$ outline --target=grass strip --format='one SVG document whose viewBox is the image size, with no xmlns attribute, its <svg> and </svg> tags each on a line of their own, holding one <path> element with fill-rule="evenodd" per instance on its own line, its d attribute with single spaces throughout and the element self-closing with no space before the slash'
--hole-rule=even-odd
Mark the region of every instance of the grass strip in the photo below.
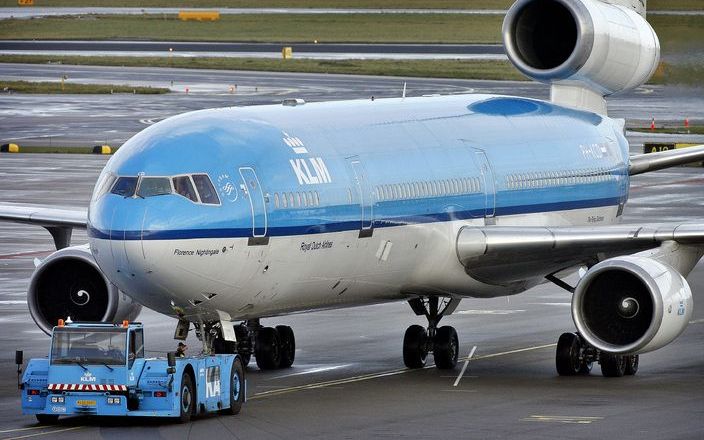
<svg viewBox="0 0 704 440">
<path fill-rule="evenodd" d="M 4 92 L 11 92 L 31 94 L 108 94 L 119 93 L 142 94 L 163 94 L 171 92 L 168 88 L 141 87 L 125 85 L 65 83 L 63 85 L 59 82 L 41 82 L 19 81 L 10 81 L 0 80 L 0 89 Z"/>
<path fill-rule="evenodd" d="M 111 0 L 107 6 L 104 1 L 96 0 L 35 0 L 35 6 L 48 7 L 95 7 L 99 6 L 120 7 L 167 7 L 190 8 L 210 8 L 214 7 L 229 8 L 358 8 L 385 9 L 399 9 L 403 8 L 422 9 L 506 9 L 514 2 L 510 0 L 434 0 L 430 3 L 426 0 L 298 0 L 294 2 L 287 0 L 190 0 L 175 2 L 171 0 Z M 0 7 L 17 7 L 17 0 L 0 0 Z"/>
<path fill-rule="evenodd" d="M 653 130 L 645 127 L 631 128 L 626 129 L 630 131 L 645 133 L 672 134 L 681 134 L 704 135 L 704 126 L 691 126 L 687 128 L 680 126 L 674 127 L 660 127 Z"/>
<path fill-rule="evenodd" d="M 74 65 L 93 65 L 143 67 L 164 67 L 232 70 L 350 74 L 388 76 L 427 77 L 444 78 L 502 80 L 527 80 L 508 61 L 438 60 L 292 60 L 248 58 L 213 58 L 199 57 L 195 58 L 139 57 L 99 57 L 24 55 L 0 55 L 0 63 L 30 63 L 34 64 L 55 63 Z"/>
<path fill-rule="evenodd" d="M 395 43 L 495 43 L 500 41 L 502 16 L 472 16 L 455 14 L 312 14 L 268 15 L 261 14 L 241 15 L 224 15 L 220 20 L 213 22 L 181 21 L 174 15 L 95 15 L 2 20 L 2 39 L 92 40 L 119 39 L 174 41 L 217 41 L 266 42 L 286 44 L 300 42 Z"/>
<path fill-rule="evenodd" d="M 294 5 L 290 0 L 195 0 L 175 2 L 171 0 L 110 0 L 109 7 L 170 7 L 193 8 L 227 7 L 236 8 L 273 8 L 288 7 L 309 8 L 370 8 L 377 9 L 381 8 L 394 9 L 402 8 L 425 9 L 506 9 L 513 4 L 513 0 L 434 0 L 430 2 L 426 0 L 297 0 Z M 695 10 L 702 9 L 701 0 L 648 0 L 648 10 Z M 103 2 L 96 0 L 35 0 L 35 5 L 42 7 L 74 7 L 105 6 Z M 0 7 L 17 7 L 17 0 L 0 0 Z"/>
<path fill-rule="evenodd" d="M 24 146 L 20 144 L 20 149 L 19 153 L 0 153 L 0 155 L 5 154 L 21 154 L 25 153 L 30 154 L 93 154 L 93 146 Z M 117 150 L 118 148 L 113 147 L 113 155 Z"/>
</svg>

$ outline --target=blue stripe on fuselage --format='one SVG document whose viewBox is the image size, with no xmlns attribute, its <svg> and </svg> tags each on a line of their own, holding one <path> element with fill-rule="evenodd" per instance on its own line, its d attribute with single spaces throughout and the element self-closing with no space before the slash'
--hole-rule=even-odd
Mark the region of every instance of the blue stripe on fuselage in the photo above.
<svg viewBox="0 0 704 440">
<path fill-rule="evenodd" d="M 100 230 L 89 226 L 88 235 L 93 238 L 117 240 L 173 240 L 219 238 L 243 238 L 252 236 L 252 228 L 211 228 L 152 231 L 132 231 Z M 599 199 L 559 202 L 507 207 L 496 207 L 496 216 L 559 211 L 619 205 L 620 197 Z M 374 219 L 374 228 L 381 228 L 469 219 L 483 216 L 485 209 L 481 209 L 408 216 Z M 316 224 L 289 226 L 269 226 L 267 236 L 288 236 L 305 235 L 359 230 L 361 224 L 360 220 L 340 222 L 323 222 Z"/>
</svg>

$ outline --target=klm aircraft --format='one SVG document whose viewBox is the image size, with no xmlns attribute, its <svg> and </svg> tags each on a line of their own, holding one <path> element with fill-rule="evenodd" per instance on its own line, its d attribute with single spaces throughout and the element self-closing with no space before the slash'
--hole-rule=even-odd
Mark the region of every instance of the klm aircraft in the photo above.
<svg viewBox="0 0 704 440">
<path fill-rule="evenodd" d="M 295 340 L 291 327 L 263 327 L 259 320 L 297 312 L 406 300 L 415 314 L 427 316 L 428 326 L 410 325 L 403 340 L 403 359 L 408 368 L 422 368 L 431 352 L 437 368 L 454 368 L 458 358 L 458 335 L 451 326 L 440 326 L 441 318 L 452 313 L 462 298 L 486 298 L 513 295 L 549 281 L 573 292 L 572 313 L 577 331 L 560 336 L 555 362 L 560 375 L 586 374 L 597 361 L 606 376 L 636 374 L 639 354 L 670 344 L 685 328 L 693 313 L 692 294 L 685 277 L 704 254 L 704 224 L 619 224 L 628 197 L 630 176 L 704 158 L 704 147 L 630 157 L 623 121 L 607 117 L 605 97 L 646 83 L 659 63 L 659 40 L 647 22 L 642 1 L 556 0 L 519 0 L 508 12 L 502 29 L 508 57 L 526 76 L 552 84 L 551 102 L 505 96 L 472 95 L 348 101 L 311 104 L 295 100 L 272 106 L 214 109 L 192 112 L 166 119 L 135 135 L 110 159 L 97 182 L 88 211 L 0 206 L 0 218 L 46 226 L 59 250 L 40 263 L 30 282 L 27 302 L 37 325 L 47 333 L 60 317 L 94 322 L 133 319 L 143 306 L 179 319 L 180 332 L 193 325 L 206 350 L 240 353 L 247 361 L 252 354 L 261 369 L 286 368 L 294 362 Z M 87 227 L 90 245 L 69 247 L 73 227 Z M 583 267 L 578 285 L 570 287 L 562 278 Z"/>
</svg>

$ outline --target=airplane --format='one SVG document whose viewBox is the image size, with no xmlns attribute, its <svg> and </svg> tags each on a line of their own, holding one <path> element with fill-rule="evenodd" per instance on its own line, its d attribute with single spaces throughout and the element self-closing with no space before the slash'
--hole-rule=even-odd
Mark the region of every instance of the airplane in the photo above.
<svg viewBox="0 0 704 440">
<path fill-rule="evenodd" d="M 186 113 L 160 121 L 129 139 L 107 163 L 96 184 L 88 210 L 0 205 L 0 219 L 43 225 L 53 236 L 57 251 L 39 263 L 28 287 L 28 306 L 35 323 L 48 334 L 59 318 L 111 322 L 136 318 L 142 306 L 178 319 L 177 338 L 193 326 L 206 351 L 238 353 L 248 362 L 253 354 L 260 369 L 288 368 L 295 361 L 295 335 L 289 326 L 264 327 L 259 320 L 293 313 L 406 300 L 415 314 L 427 317 L 428 327 L 413 325 L 406 330 L 401 351 L 407 368 L 423 368 L 431 353 L 438 369 L 454 369 L 458 360 L 458 336 L 454 327 L 438 325 L 465 298 L 488 298 L 515 295 L 549 281 L 573 293 L 571 312 L 577 331 L 561 334 L 556 348 L 556 368 L 560 375 L 586 374 L 597 361 L 605 377 L 637 373 L 640 354 L 668 345 L 685 329 L 693 313 L 692 291 L 685 278 L 704 254 L 704 223 L 620 224 L 629 193 L 630 176 L 704 159 L 704 146 L 630 157 L 623 121 L 607 117 L 606 97 L 645 84 L 659 64 L 659 40 L 645 18 L 645 2 L 634 0 L 519 0 L 507 11 L 502 30 L 508 58 L 529 78 L 551 84 L 551 101 L 482 94 L 309 103 L 290 99 L 279 105 L 210 109 Z M 70 247 L 72 228 L 87 228 L 89 244 Z M 577 286 L 567 284 L 565 277 L 579 271 Z"/>
</svg>

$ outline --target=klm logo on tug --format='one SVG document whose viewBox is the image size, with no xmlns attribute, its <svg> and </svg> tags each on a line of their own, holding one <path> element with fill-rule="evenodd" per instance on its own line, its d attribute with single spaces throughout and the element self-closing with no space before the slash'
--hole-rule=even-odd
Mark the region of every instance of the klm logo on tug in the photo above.
<svg viewBox="0 0 704 440">
<path fill-rule="evenodd" d="M 80 379 L 81 382 L 88 382 L 93 383 L 97 381 L 97 379 L 90 371 L 86 371 Z"/>
</svg>

